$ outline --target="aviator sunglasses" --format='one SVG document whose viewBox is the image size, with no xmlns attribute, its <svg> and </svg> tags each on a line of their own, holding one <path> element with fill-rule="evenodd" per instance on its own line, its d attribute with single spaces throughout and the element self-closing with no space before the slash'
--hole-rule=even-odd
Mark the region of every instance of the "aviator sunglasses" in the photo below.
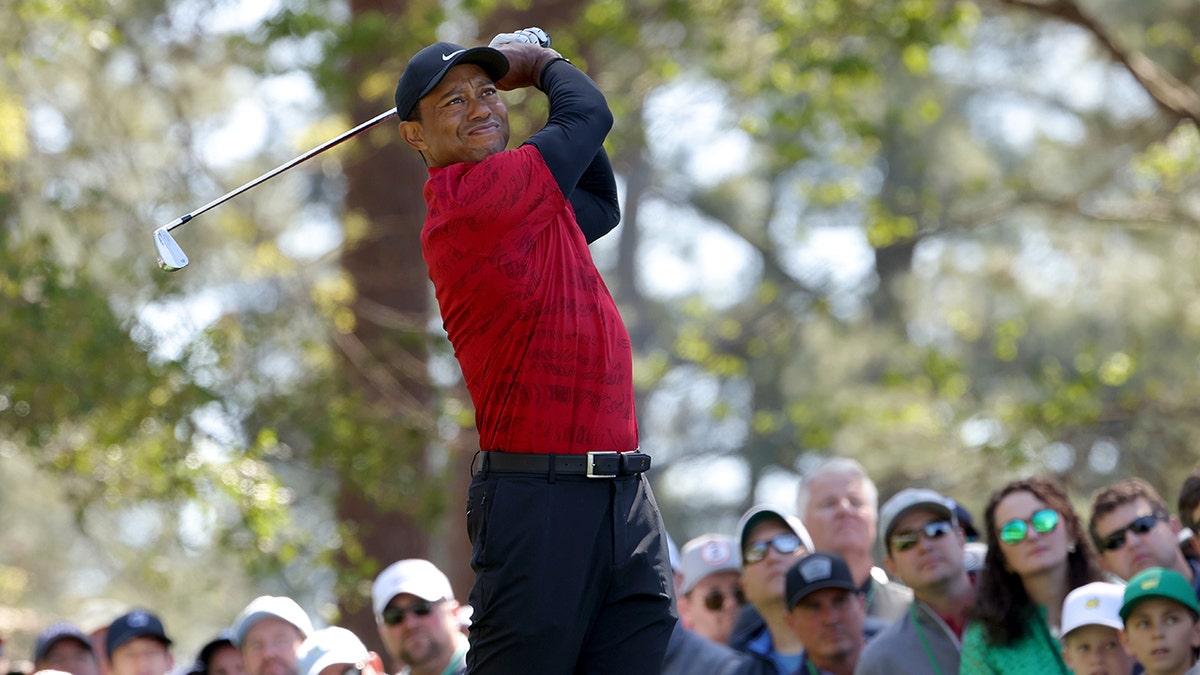
<svg viewBox="0 0 1200 675">
<path fill-rule="evenodd" d="M 409 612 L 419 617 L 423 617 L 428 615 L 432 612 L 433 604 L 425 600 L 419 600 L 406 607 L 387 606 L 383 611 L 381 616 L 385 624 L 389 626 L 394 626 L 402 624 Z"/>
<path fill-rule="evenodd" d="M 759 562 L 767 556 L 769 548 L 773 548 L 781 554 L 789 554 L 793 553 L 802 547 L 800 539 L 795 534 L 780 534 L 770 539 L 752 544 L 743 551 L 743 564 L 751 564 Z"/>
<path fill-rule="evenodd" d="M 1028 520 L 1014 519 L 1004 524 L 1001 528 L 999 534 L 999 540 L 1009 544 L 1016 544 L 1026 539 L 1030 525 L 1038 534 L 1045 534 L 1054 530 L 1059 521 L 1059 514 L 1056 510 L 1048 508 L 1034 512 Z"/>
<path fill-rule="evenodd" d="M 1126 526 L 1115 531 L 1102 539 L 1099 543 L 1102 550 L 1112 551 L 1122 548 L 1126 542 L 1126 532 L 1132 532 L 1141 536 L 1153 529 L 1159 520 L 1165 518 L 1163 513 L 1155 513 L 1136 518 Z"/>
<path fill-rule="evenodd" d="M 952 525 L 950 521 L 943 520 L 930 522 L 915 530 L 898 533 L 894 534 L 891 540 L 892 549 L 896 552 L 903 552 L 915 547 L 922 536 L 926 539 L 931 540 L 939 539 L 952 531 Z"/>
</svg>

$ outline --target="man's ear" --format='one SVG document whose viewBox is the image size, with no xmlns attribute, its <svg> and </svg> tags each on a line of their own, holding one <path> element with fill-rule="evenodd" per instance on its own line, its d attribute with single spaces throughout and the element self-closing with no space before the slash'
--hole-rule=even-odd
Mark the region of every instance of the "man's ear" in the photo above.
<svg viewBox="0 0 1200 675">
<path fill-rule="evenodd" d="M 424 141 L 423 130 L 420 122 L 410 121 L 406 120 L 399 123 L 398 128 L 401 136 L 407 144 L 418 151 L 423 151 L 428 149 L 428 144 Z"/>
</svg>

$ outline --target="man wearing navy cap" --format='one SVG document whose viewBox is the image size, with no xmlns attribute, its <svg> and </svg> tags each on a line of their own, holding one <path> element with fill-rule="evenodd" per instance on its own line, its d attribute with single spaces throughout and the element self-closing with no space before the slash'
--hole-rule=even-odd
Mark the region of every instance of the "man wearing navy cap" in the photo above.
<svg viewBox="0 0 1200 675">
<path fill-rule="evenodd" d="M 799 673 L 819 673 L 823 675 L 853 675 L 860 654 L 865 643 L 866 599 L 844 559 L 839 554 L 817 552 L 795 563 L 786 573 L 787 623 L 805 646 Z"/>
<path fill-rule="evenodd" d="M 109 627 L 106 638 L 106 651 L 111 675 L 164 675 L 170 672 L 174 665 L 174 660 L 169 649 L 173 642 L 166 635 L 161 619 L 149 612 L 138 608 L 115 619 Z"/>
<path fill-rule="evenodd" d="M 60 621 L 49 626 L 39 634 L 36 641 L 33 661 L 36 670 L 54 670 L 69 673 L 73 675 L 99 675 L 99 663 L 91 642 L 81 630 L 72 624 Z"/>
</svg>

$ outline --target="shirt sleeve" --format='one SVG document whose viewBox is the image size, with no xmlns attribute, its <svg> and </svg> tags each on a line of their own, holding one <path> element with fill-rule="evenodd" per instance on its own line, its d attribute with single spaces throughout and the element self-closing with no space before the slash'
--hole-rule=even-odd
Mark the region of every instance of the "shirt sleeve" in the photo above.
<svg viewBox="0 0 1200 675">
<path fill-rule="evenodd" d="M 592 80 L 565 60 L 556 60 L 547 65 L 543 72 L 541 86 L 549 98 L 550 106 L 547 124 L 527 142 L 537 147 L 561 191 L 571 203 L 581 230 L 589 244 L 612 230 L 620 220 L 615 178 L 602 142 L 614 124 L 612 114 L 603 95 Z"/>
</svg>

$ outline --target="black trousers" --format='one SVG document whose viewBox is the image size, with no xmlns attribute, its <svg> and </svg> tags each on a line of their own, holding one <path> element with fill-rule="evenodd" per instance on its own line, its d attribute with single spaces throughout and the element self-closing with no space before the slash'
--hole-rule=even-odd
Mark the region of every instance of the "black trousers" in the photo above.
<svg viewBox="0 0 1200 675">
<path fill-rule="evenodd" d="M 477 576 L 469 598 L 473 610 L 467 666 L 468 675 L 660 675 L 667 644 L 676 620 L 673 580 L 662 521 L 648 482 L 641 474 L 600 480 L 586 477 L 487 472 L 485 467 L 475 475 L 467 496 L 467 526 L 473 549 L 471 565 Z"/>
</svg>

